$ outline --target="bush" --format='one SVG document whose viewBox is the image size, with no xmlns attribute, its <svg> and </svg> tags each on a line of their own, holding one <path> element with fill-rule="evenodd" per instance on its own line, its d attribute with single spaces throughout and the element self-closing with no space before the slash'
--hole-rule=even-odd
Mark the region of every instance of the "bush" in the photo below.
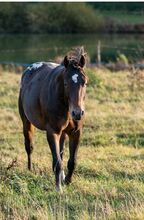
<svg viewBox="0 0 144 220">
<path fill-rule="evenodd" d="M 85 3 L 70 3 L 65 3 L 0 3 L 0 31 L 8 33 L 15 32 L 22 33 L 26 32 L 35 33 L 84 33 L 95 32 L 101 29 L 103 25 L 103 17 L 91 7 Z"/>
<path fill-rule="evenodd" d="M 28 27 L 29 29 L 28 23 L 27 8 L 27 4 L 23 3 L 0 3 L 0 32 L 11 33 L 17 33 L 15 32 L 21 33 L 28 32 Z"/>
</svg>

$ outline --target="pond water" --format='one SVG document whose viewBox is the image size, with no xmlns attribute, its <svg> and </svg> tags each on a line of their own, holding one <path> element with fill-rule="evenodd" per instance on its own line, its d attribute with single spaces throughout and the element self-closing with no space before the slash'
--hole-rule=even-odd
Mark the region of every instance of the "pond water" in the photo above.
<svg viewBox="0 0 144 220">
<path fill-rule="evenodd" d="M 144 35 L 141 34 L 137 35 L 130 34 L 126 35 L 111 35 L 107 34 L 87 35 L 83 34 L 79 35 L 71 35 L 69 34 L 65 35 L 0 35 L 0 63 L 9 62 L 19 63 L 24 64 L 30 63 L 38 61 L 54 61 L 56 57 L 60 56 L 64 56 L 71 48 L 75 46 L 79 46 L 83 45 L 89 56 L 92 63 L 96 62 L 97 46 L 98 41 L 102 42 L 101 43 L 101 56 L 102 62 L 115 61 L 119 52 L 125 54 L 129 61 L 135 62 L 138 60 L 143 58 L 144 54 Z"/>
</svg>

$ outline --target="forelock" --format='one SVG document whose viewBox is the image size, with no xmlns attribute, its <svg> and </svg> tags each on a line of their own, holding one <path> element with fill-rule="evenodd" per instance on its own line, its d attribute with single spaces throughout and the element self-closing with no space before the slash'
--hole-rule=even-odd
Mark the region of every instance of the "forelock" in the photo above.
<svg viewBox="0 0 144 220">
<path fill-rule="evenodd" d="M 72 66 L 77 67 L 79 66 L 79 64 L 81 56 L 86 56 L 86 53 L 84 51 L 84 47 L 82 46 L 80 47 L 75 47 L 70 50 L 72 51 L 69 51 L 67 55 L 70 63 Z"/>
</svg>

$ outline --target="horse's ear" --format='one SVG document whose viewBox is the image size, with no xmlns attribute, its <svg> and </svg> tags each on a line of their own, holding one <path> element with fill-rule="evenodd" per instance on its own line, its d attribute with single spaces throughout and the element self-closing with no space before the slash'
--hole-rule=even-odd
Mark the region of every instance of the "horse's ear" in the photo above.
<svg viewBox="0 0 144 220">
<path fill-rule="evenodd" d="M 83 68 L 86 62 L 85 57 L 83 54 L 80 59 L 79 66 Z"/>
<path fill-rule="evenodd" d="M 63 62 L 63 63 L 66 68 L 67 68 L 67 67 L 69 63 L 68 57 L 66 55 Z"/>
</svg>

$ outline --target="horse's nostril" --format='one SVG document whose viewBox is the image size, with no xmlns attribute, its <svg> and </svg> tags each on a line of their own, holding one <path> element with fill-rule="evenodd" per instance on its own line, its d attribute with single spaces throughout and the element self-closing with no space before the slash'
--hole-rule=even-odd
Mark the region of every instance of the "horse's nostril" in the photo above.
<svg viewBox="0 0 144 220">
<path fill-rule="evenodd" d="M 80 117 L 84 115 L 84 110 L 80 110 L 78 111 L 72 111 L 72 117 L 77 120 L 80 120 L 82 118 Z"/>
<path fill-rule="evenodd" d="M 72 112 L 72 116 L 74 117 L 75 116 L 75 112 L 73 110 Z"/>
<path fill-rule="evenodd" d="M 82 109 L 81 115 L 83 116 L 84 115 L 84 111 Z"/>
</svg>

